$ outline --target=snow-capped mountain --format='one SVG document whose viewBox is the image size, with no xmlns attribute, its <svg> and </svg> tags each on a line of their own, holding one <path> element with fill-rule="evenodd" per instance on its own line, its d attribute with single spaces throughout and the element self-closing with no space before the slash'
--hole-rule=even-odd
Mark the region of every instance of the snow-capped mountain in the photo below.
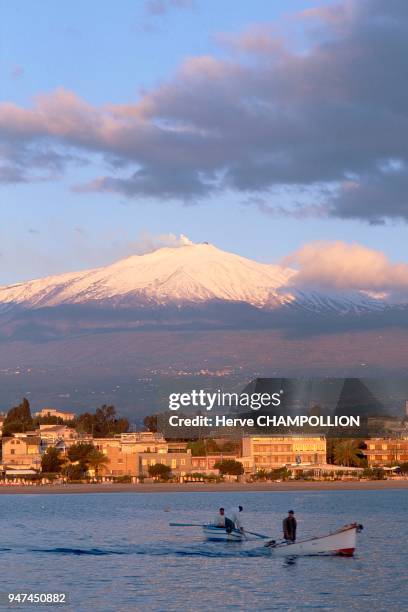
<svg viewBox="0 0 408 612">
<path fill-rule="evenodd" d="M 340 314 L 365 312 L 384 308 L 385 302 L 368 297 L 365 293 L 355 292 L 349 295 L 329 295 L 316 292 L 297 291 L 291 288 L 291 280 L 296 274 L 296 270 L 276 265 L 262 264 L 240 256 L 223 251 L 208 243 L 195 244 L 187 243 L 182 246 L 170 248 L 166 247 L 144 255 L 133 255 L 105 267 L 54 276 L 8 286 L 0 287 L 0 312 L 6 312 L 16 307 L 30 310 L 67 305 L 90 305 L 101 304 L 113 307 L 128 307 L 202 305 L 208 302 L 242 303 L 260 309 L 269 311 L 284 307 L 303 309 L 311 312 L 334 311 Z"/>
</svg>

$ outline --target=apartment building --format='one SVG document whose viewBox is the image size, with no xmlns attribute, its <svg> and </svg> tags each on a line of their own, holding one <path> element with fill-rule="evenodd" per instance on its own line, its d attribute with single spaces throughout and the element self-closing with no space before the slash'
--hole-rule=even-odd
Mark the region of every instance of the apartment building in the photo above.
<svg viewBox="0 0 408 612">
<path fill-rule="evenodd" d="M 408 435 L 396 438 L 373 438 L 366 440 L 365 439 L 366 449 L 364 453 L 367 458 L 367 462 L 369 467 L 393 465 L 398 465 L 399 463 L 408 462 Z"/>
<path fill-rule="evenodd" d="M 313 465 L 326 464 L 326 440 L 324 436 L 295 435 L 293 436 L 245 436 L 242 441 L 242 456 L 240 460 L 243 464 L 246 471 L 256 471 L 262 469 L 268 470 L 284 466 L 308 464 Z"/>
<path fill-rule="evenodd" d="M 39 470 L 41 466 L 41 456 L 40 447 L 41 439 L 36 432 L 27 432 L 23 434 L 17 433 L 12 437 L 2 439 L 2 462 L 4 467 L 18 467 L 22 469 L 32 469 Z"/>
<path fill-rule="evenodd" d="M 163 464 L 171 468 L 172 474 L 175 476 L 184 476 L 190 472 L 191 472 L 191 462 L 192 458 L 191 453 L 189 449 L 185 452 L 153 453 L 137 453 L 136 458 L 136 476 L 145 477 L 149 475 L 149 467 L 159 463 Z"/>
<path fill-rule="evenodd" d="M 35 413 L 35 417 L 54 417 L 62 419 L 64 421 L 70 421 L 75 420 L 76 414 L 72 412 L 61 411 L 56 409 L 50 408 L 43 408 L 40 412 Z"/>
<path fill-rule="evenodd" d="M 62 451 L 66 450 L 71 446 L 81 441 L 85 441 L 74 429 L 63 425 L 55 425 L 41 424 L 38 431 L 41 439 L 41 446 L 44 451 L 48 446 L 53 446 Z"/>
<path fill-rule="evenodd" d="M 150 432 L 125 433 L 111 438 L 97 438 L 93 440 L 95 446 L 108 457 L 109 463 L 101 469 L 101 474 L 105 476 L 119 476 L 128 475 L 137 477 L 147 476 L 149 466 L 158 463 L 166 464 L 171 468 L 174 475 L 183 475 L 191 469 L 191 453 L 187 448 L 187 443 L 167 442 L 162 435 Z"/>
<path fill-rule="evenodd" d="M 203 473 L 217 473 L 218 475 L 218 470 L 214 467 L 216 463 L 225 460 L 229 460 L 242 461 L 242 458 L 236 456 L 236 455 L 221 454 L 213 455 L 199 456 L 192 456 L 191 461 L 191 468 L 192 472 Z"/>
</svg>

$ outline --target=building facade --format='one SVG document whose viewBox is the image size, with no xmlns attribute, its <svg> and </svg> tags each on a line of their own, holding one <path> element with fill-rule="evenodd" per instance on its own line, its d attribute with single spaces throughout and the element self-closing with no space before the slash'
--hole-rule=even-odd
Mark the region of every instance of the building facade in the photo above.
<svg viewBox="0 0 408 612">
<path fill-rule="evenodd" d="M 307 464 L 305 465 L 317 465 L 326 463 L 326 440 L 324 436 L 245 436 L 242 441 L 242 456 L 240 460 L 243 464 L 246 471 L 268 470 L 286 466 Z"/>
<path fill-rule="evenodd" d="M 62 419 L 64 421 L 71 421 L 76 418 L 76 414 L 72 412 L 59 411 L 59 410 L 51 408 L 44 408 L 35 414 L 36 417 L 44 418 L 45 417 L 54 417 Z"/>
<path fill-rule="evenodd" d="M 2 462 L 4 467 L 18 467 L 21 469 L 31 469 L 40 470 L 41 466 L 41 451 L 40 449 L 41 439 L 36 432 L 28 432 L 24 434 L 14 434 L 13 437 L 3 438 L 2 443 Z"/>
<path fill-rule="evenodd" d="M 192 472 L 214 474 L 214 473 L 218 474 L 218 470 L 214 467 L 216 463 L 225 460 L 232 460 L 239 461 L 243 460 L 235 455 L 219 454 L 218 455 L 192 456 L 191 461 L 191 468 Z"/>
<path fill-rule="evenodd" d="M 182 443 L 167 442 L 162 435 L 150 432 L 141 432 L 124 434 L 110 438 L 98 438 L 93 441 L 95 446 L 109 458 L 109 463 L 100 470 L 102 476 L 124 476 L 147 477 L 149 466 L 159 463 L 170 466 L 174 476 L 184 476 L 191 468 L 191 452 L 186 448 L 188 444 Z"/>
<path fill-rule="evenodd" d="M 378 467 L 392 465 L 398 465 L 399 463 L 408 462 L 408 436 L 404 436 L 397 438 L 373 438 L 365 440 L 366 448 L 364 452 L 367 458 L 368 467 Z"/>
</svg>

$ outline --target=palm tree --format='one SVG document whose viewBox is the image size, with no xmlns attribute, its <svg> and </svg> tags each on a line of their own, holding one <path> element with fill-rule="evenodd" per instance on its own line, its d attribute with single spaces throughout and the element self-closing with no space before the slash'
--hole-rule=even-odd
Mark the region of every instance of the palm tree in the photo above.
<svg viewBox="0 0 408 612">
<path fill-rule="evenodd" d="M 98 477 L 99 469 L 107 465 L 110 461 L 108 457 L 98 449 L 94 448 L 89 454 L 87 458 L 88 469 L 89 468 L 93 469 L 96 477 Z"/>
<path fill-rule="evenodd" d="M 334 457 L 334 461 L 336 465 L 342 465 L 348 467 L 355 467 L 361 465 L 361 452 L 358 440 L 340 440 L 335 443 L 333 451 Z"/>
</svg>

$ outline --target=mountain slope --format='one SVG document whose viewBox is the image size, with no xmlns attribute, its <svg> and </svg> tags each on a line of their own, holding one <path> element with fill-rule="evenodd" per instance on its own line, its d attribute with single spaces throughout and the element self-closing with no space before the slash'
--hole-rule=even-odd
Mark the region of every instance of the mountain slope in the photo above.
<svg viewBox="0 0 408 612">
<path fill-rule="evenodd" d="M 72 273 L 68 273 L 4 287 L 0 287 L 0 313 L 8 315 L 18 312 L 37 311 L 71 306 L 92 307 L 113 311 L 127 309 L 142 312 L 172 312 L 171 317 L 179 320 L 190 309 L 187 316 L 192 322 L 191 307 L 201 310 L 200 319 L 205 320 L 204 309 L 209 314 L 208 323 L 213 324 L 219 315 L 221 305 L 223 325 L 229 316 L 226 307 L 234 305 L 238 318 L 249 317 L 253 320 L 254 310 L 262 312 L 262 318 L 267 312 L 292 313 L 316 314 L 352 316 L 381 312 L 389 307 L 384 300 L 372 298 L 364 292 L 337 293 L 297 290 L 290 285 L 297 271 L 277 265 L 263 264 L 219 249 L 208 243 L 195 244 L 187 243 L 182 246 L 170 248 L 166 247 L 144 255 L 134 255 L 104 267 Z M 237 304 L 245 307 L 247 311 L 237 311 Z M 162 322 L 166 321 L 166 315 L 160 314 Z M 214 314 L 214 305 L 219 309 Z"/>
<path fill-rule="evenodd" d="M 284 286 L 294 271 L 277 266 L 257 263 L 243 257 L 222 251 L 209 244 L 192 244 L 176 248 L 163 248 L 145 255 L 134 255 L 106 267 L 55 276 L 0 288 L 0 304 L 5 305 L 17 304 L 30 308 L 46 307 L 67 304 L 83 304 L 96 301 L 110 301 L 117 305 L 130 305 L 145 300 L 159 304 L 174 303 L 193 303 L 217 300 L 243 302 L 260 307 L 275 300 L 280 304 L 291 298 L 278 294 L 278 289 Z"/>
</svg>

